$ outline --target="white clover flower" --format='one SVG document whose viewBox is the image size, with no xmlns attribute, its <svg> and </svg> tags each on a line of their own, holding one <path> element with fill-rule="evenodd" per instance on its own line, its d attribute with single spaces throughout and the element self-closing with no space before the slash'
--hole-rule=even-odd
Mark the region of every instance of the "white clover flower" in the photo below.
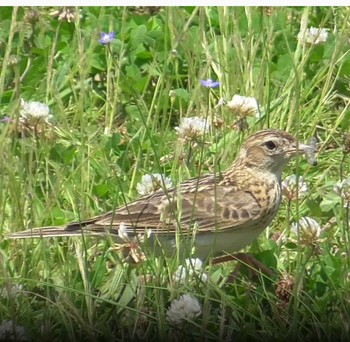
<svg viewBox="0 0 350 342">
<path fill-rule="evenodd" d="M 194 270 L 200 271 L 203 267 L 203 262 L 198 258 L 187 258 L 185 261 L 186 265 L 188 268 L 193 267 Z"/>
<path fill-rule="evenodd" d="M 144 234 L 140 233 L 134 236 L 130 237 L 128 233 L 127 229 L 124 223 L 120 223 L 118 230 L 118 236 L 122 241 L 121 243 L 117 243 L 109 250 L 117 251 L 121 256 L 124 262 L 132 264 L 138 264 L 143 262 L 147 259 L 142 246 L 145 241 L 151 238 L 152 233 L 152 229 L 145 229 Z"/>
<path fill-rule="evenodd" d="M 172 183 L 170 178 L 164 176 L 164 175 L 157 173 L 153 174 L 148 174 L 143 176 L 141 180 L 142 181 L 137 184 L 137 190 L 139 194 L 143 196 L 151 194 L 159 190 L 164 188 L 168 189 L 172 187 Z"/>
<path fill-rule="evenodd" d="M 321 232 L 321 228 L 319 224 L 313 219 L 309 217 L 302 217 L 299 221 L 292 224 L 291 228 L 291 232 L 293 232 L 297 236 L 299 231 L 300 239 L 301 243 L 309 245 L 309 244 L 313 244 L 316 243 L 319 237 Z"/>
<path fill-rule="evenodd" d="M 282 194 L 289 200 L 296 200 L 297 198 L 301 198 L 305 196 L 308 192 L 308 188 L 307 184 L 302 176 L 301 175 L 298 179 L 298 184 L 297 182 L 297 178 L 295 174 L 294 174 L 285 178 L 281 185 L 282 189 Z"/>
<path fill-rule="evenodd" d="M 5 320 L 1 322 L 0 327 L 0 341 L 28 341 L 28 337 L 26 335 L 24 327 L 16 325 L 13 321 L 9 320 Z"/>
<path fill-rule="evenodd" d="M 0 293 L 0 297 L 4 297 L 8 298 L 22 291 L 24 286 L 15 284 L 11 286 L 5 286 L 1 289 Z"/>
<path fill-rule="evenodd" d="M 349 206 L 350 208 L 350 178 L 347 178 L 342 181 L 337 183 L 333 188 L 333 191 L 338 195 L 344 200 L 344 207 L 348 208 Z"/>
<path fill-rule="evenodd" d="M 298 34 L 298 37 L 297 37 L 299 41 L 308 43 L 314 45 L 316 45 L 320 43 L 326 42 L 328 37 L 328 32 L 327 32 L 329 29 L 311 27 L 306 30 L 305 33 L 300 31 Z"/>
<path fill-rule="evenodd" d="M 177 131 L 179 138 L 190 140 L 194 140 L 199 137 L 202 136 L 209 131 L 210 127 L 210 126 L 209 122 L 205 119 L 204 119 L 197 117 L 192 117 L 190 118 L 181 118 L 180 125 L 177 127 L 175 127 L 176 132 Z"/>
<path fill-rule="evenodd" d="M 125 242 L 129 242 L 130 240 L 130 238 L 126 229 L 126 227 L 124 223 L 120 223 L 118 231 L 118 234 L 119 238 Z"/>
<path fill-rule="evenodd" d="M 203 272 L 203 264 L 201 260 L 197 258 L 188 258 L 185 260 L 186 266 L 180 265 L 173 275 L 173 279 L 177 282 L 183 284 L 187 282 L 188 278 L 194 277 L 195 275 L 200 276 L 202 282 L 207 282 L 208 278 L 207 274 Z"/>
<path fill-rule="evenodd" d="M 68 23 L 75 22 L 76 12 L 74 7 L 72 7 L 64 6 L 59 9 L 51 12 L 48 14 L 53 17 L 58 17 L 58 20 L 61 21 L 67 21 Z"/>
<path fill-rule="evenodd" d="M 184 321 L 193 320 L 201 314 L 201 307 L 197 299 L 189 294 L 186 294 L 181 296 L 178 300 L 173 300 L 170 306 L 167 311 L 166 316 L 167 321 L 172 325 L 181 325 Z"/>
<path fill-rule="evenodd" d="M 50 113 L 50 111 L 49 107 L 45 104 L 39 102 L 31 101 L 27 102 L 22 99 L 21 100 L 21 105 L 20 114 L 23 119 L 28 121 L 31 123 L 41 123 L 48 122 L 52 116 Z"/>
<path fill-rule="evenodd" d="M 185 267 L 182 265 L 180 265 L 173 275 L 174 282 L 175 281 L 183 284 L 186 282 L 187 276 L 187 272 L 188 274 L 186 267 Z"/>
<path fill-rule="evenodd" d="M 231 110 L 237 115 L 241 118 L 244 118 L 248 116 L 254 116 L 259 117 L 259 108 L 257 100 L 253 97 L 246 97 L 242 96 L 235 94 L 237 95 L 234 95 L 231 101 L 227 102 L 227 107 Z"/>
</svg>

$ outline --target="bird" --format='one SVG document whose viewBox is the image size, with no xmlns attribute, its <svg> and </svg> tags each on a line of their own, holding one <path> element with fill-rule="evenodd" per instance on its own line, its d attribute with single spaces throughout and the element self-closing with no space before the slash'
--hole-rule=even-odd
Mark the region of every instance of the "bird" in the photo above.
<svg viewBox="0 0 350 342">
<path fill-rule="evenodd" d="M 168 189 L 164 187 L 156 192 L 142 197 L 106 213 L 78 222 L 69 223 L 63 226 L 40 227 L 7 235 L 11 239 L 88 235 L 111 236 L 120 243 L 124 233 L 132 237 L 145 236 L 147 230 L 151 249 L 166 256 L 172 256 L 177 249 L 181 253 L 189 252 L 192 257 L 204 259 L 238 251 L 252 243 L 273 220 L 279 209 L 282 195 L 281 186 L 282 171 L 290 160 L 297 155 L 308 153 L 313 147 L 298 142 L 295 137 L 283 130 L 271 129 L 263 129 L 249 136 L 242 145 L 234 161 L 227 170 L 192 178 L 181 183 L 177 186 Z"/>
</svg>

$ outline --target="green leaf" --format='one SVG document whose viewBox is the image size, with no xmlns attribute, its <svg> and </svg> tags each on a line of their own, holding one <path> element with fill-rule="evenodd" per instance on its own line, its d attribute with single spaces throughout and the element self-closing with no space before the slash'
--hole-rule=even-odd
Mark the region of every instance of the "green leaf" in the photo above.
<svg viewBox="0 0 350 342">
<path fill-rule="evenodd" d="M 292 242 L 287 242 L 285 245 L 285 246 L 287 249 L 291 249 L 294 250 L 298 248 L 296 247 L 298 247 L 296 243 Z"/>
<path fill-rule="evenodd" d="M 339 75 L 342 76 L 346 76 L 350 75 L 350 60 L 348 59 L 346 60 L 342 63 L 342 64 L 340 68 Z"/>
<path fill-rule="evenodd" d="M 213 283 L 218 283 L 220 280 L 222 276 L 222 269 L 220 268 L 216 270 L 211 274 L 210 278 Z"/>
<path fill-rule="evenodd" d="M 316 63 L 322 60 L 324 56 L 324 46 L 322 45 L 317 45 L 315 46 L 314 46 L 310 56 L 310 62 Z"/>
<path fill-rule="evenodd" d="M 334 193 L 328 193 L 323 199 L 320 204 L 320 208 L 323 212 L 327 212 L 333 209 L 334 209 L 335 206 L 341 203 L 341 198 L 337 195 Z"/>
<path fill-rule="evenodd" d="M 188 101 L 190 96 L 189 92 L 186 89 L 180 88 L 176 89 L 174 89 L 174 91 L 176 95 L 176 97 L 178 97 L 186 101 L 186 102 Z"/>
<path fill-rule="evenodd" d="M 103 58 L 102 60 L 101 56 L 97 55 L 95 55 L 91 58 L 90 63 L 91 67 L 92 67 L 98 70 L 102 71 L 106 70 L 106 66 L 104 62 L 105 59 Z"/>
<path fill-rule="evenodd" d="M 114 133 L 110 138 L 109 136 L 105 144 L 105 149 L 108 155 L 111 152 L 115 152 L 113 153 L 119 152 L 119 146 L 121 139 L 121 135 L 118 133 Z"/>
<path fill-rule="evenodd" d="M 54 224 L 59 225 L 61 225 L 65 223 L 66 221 L 66 217 L 64 213 L 61 208 L 57 207 L 54 207 L 50 209 L 50 213 Z"/>
<path fill-rule="evenodd" d="M 136 54 L 136 57 L 140 59 L 152 59 L 153 57 L 152 53 L 148 51 L 144 50 L 145 51 L 142 51 Z"/>
<path fill-rule="evenodd" d="M 277 266 L 277 260 L 273 250 L 266 250 L 261 252 L 256 255 L 257 259 L 260 261 L 267 267 L 275 269 Z"/>
<path fill-rule="evenodd" d="M 94 186 L 94 190 L 98 197 L 102 197 L 108 193 L 109 192 L 109 188 L 108 184 L 104 183 L 103 184 L 99 184 Z"/>
<path fill-rule="evenodd" d="M 145 34 L 147 31 L 147 29 L 145 25 L 142 25 L 138 26 L 134 29 L 131 32 L 130 46 L 134 48 L 139 47 L 139 46 L 144 44 L 145 38 Z"/>
<path fill-rule="evenodd" d="M 121 139 L 121 135 L 118 133 L 113 133 L 111 138 L 112 148 L 116 150 L 118 147 L 120 143 Z"/>
</svg>

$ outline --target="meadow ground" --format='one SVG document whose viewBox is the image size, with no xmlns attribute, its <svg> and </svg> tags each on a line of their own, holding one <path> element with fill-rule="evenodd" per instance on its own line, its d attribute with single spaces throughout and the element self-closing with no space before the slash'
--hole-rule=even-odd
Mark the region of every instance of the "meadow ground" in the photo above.
<svg viewBox="0 0 350 342">
<path fill-rule="evenodd" d="M 71 341 L 170 340 L 349 340 L 350 320 L 349 162 L 350 144 L 350 9 L 343 7 L 245 7 L 148 7 L 18 8 L 2 7 L 0 11 L 0 191 L 0 340 L 67 340 Z M 204 265 L 179 252 L 171 259 L 158 258 L 147 251 L 135 251 L 131 265 L 128 246 L 115 247 L 111 239 L 75 238 L 8 240 L 6 234 L 38 226 L 59 225 L 97 215 L 137 198 L 153 187 L 142 178 L 148 174 L 162 173 L 175 185 L 191 177 L 225 169 L 233 160 L 243 140 L 251 133 L 266 127 L 284 129 L 304 142 L 316 136 L 318 166 L 312 166 L 302 157 L 290 163 L 283 177 L 297 175 L 285 183 L 283 203 L 276 219 L 247 250 L 274 272 L 272 276 L 260 275 L 252 278 L 244 266 L 232 285 L 225 282 L 234 265 Z M 184 129 L 184 118 L 189 118 L 195 132 Z"/>
</svg>

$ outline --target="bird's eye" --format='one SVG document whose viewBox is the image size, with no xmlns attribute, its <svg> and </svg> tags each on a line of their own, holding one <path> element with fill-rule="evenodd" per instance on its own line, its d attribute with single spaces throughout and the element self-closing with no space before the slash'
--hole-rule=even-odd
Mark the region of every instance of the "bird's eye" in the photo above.
<svg viewBox="0 0 350 342">
<path fill-rule="evenodd" d="M 270 150 L 274 150 L 276 148 L 276 144 L 272 141 L 267 141 L 265 144 L 266 147 Z"/>
</svg>

